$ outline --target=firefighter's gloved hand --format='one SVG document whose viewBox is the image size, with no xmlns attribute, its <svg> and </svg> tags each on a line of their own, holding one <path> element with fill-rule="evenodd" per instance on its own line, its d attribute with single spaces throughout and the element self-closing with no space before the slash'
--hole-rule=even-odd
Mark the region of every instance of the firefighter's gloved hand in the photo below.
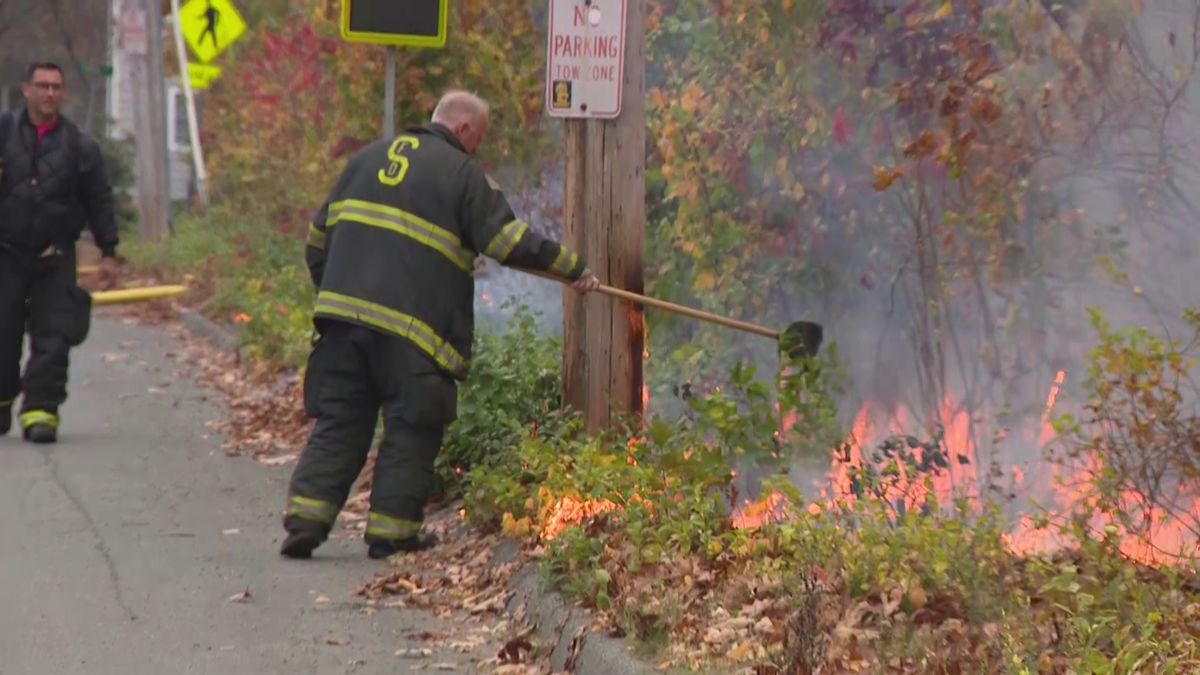
<svg viewBox="0 0 1200 675">
<path fill-rule="evenodd" d="M 572 288 L 581 293 L 586 293 L 590 291 L 597 290 L 601 285 L 594 273 L 589 270 L 585 269 L 584 273 L 579 279 L 572 283 Z"/>
<path fill-rule="evenodd" d="M 119 279 L 119 270 L 117 262 L 114 257 L 104 257 L 99 261 L 98 280 L 102 290 L 110 290 L 116 287 Z"/>
</svg>

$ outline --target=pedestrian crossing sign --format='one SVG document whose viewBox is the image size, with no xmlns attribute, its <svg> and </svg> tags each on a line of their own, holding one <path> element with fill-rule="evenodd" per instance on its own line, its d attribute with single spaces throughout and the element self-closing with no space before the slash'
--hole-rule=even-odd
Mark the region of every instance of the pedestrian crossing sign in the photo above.
<svg viewBox="0 0 1200 675">
<path fill-rule="evenodd" d="M 209 63 L 246 32 L 247 25 L 230 0 L 188 0 L 179 10 L 180 28 L 184 38 L 199 61 L 203 63 Z"/>
</svg>

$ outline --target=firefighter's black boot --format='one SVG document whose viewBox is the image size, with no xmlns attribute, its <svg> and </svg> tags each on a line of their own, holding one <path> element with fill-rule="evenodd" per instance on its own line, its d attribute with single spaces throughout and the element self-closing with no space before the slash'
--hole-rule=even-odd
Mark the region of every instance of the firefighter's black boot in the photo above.
<svg viewBox="0 0 1200 675">
<path fill-rule="evenodd" d="M 52 444 L 57 442 L 57 431 L 55 427 L 47 424 L 34 424 L 23 429 L 23 436 L 25 440 L 35 444 Z"/>
<path fill-rule="evenodd" d="M 0 436 L 6 435 L 10 431 L 12 424 L 12 403 L 0 405 Z"/>
<path fill-rule="evenodd" d="M 313 551 L 321 545 L 322 539 L 318 533 L 310 531 L 297 531 L 289 534 L 282 546 L 280 552 L 283 556 L 294 559 L 311 559 Z"/>
<path fill-rule="evenodd" d="M 314 550 L 320 546 L 328 537 L 328 530 L 320 524 L 293 516 L 287 516 L 284 521 L 284 526 L 288 534 L 280 549 L 280 554 L 286 557 L 294 559 L 310 559 Z"/>
<path fill-rule="evenodd" d="M 404 539 L 394 540 L 375 539 L 369 542 L 368 556 L 372 559 L 385 559 L 397 553 L 409 553 L 421 551 L 431 548 L 438 543 L 438 537 L 432 533 L 421 533 Z"/>
<path fill-rule="evenodd" d="M 57 428 L 59 421 L 56 411 L 36 410 L 29 410 L 19 415 L 24 440 L 37 444 L 50 444 L 57 442 Z"/>
</svg>

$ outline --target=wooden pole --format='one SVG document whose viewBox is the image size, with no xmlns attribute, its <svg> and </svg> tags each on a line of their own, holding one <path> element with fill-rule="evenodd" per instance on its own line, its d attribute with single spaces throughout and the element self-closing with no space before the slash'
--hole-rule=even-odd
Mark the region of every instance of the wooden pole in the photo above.
<svg viewBox="0 0 1200 675">
<path fill-rule="evenodd" d="M 564 243 L 580 254 L 603 283 L 640 294 L 644 293 L 643 254 L 645 204 L 645 0 L 627 0 L 624 46 L 624 65 L 621 113 L 615 120 L 567 119 L 565 125 Z M 584 414 L 588 431 L 594 433 L 609 427 L 622 412 L 642 414 L 644 324 L 641 306 L 595 293 L 582 297 L 570 289 L 564 291 L 564 372 L 563 377 L 564 403 Z"/>
<path fill-rule="evenodd" d="M 136 136 L 136 166 L 138 203 L 140 219 L 140 236 L 143 241 L 158 241 L 166 236 L 169 226 L 169 213 L 168 152 L 166 138 L 166 108 L 164 100 L 164 56 L 162 34 L 162 14 L 159 0 L 133 0 L 130 4 L 137 10 L 145 13 L 145 38 L 133 49 L 128 50 L 132 69 L 130 81 L 134 92 L 134 113 L 135 126 L 139 131 Z"/>
</svg>

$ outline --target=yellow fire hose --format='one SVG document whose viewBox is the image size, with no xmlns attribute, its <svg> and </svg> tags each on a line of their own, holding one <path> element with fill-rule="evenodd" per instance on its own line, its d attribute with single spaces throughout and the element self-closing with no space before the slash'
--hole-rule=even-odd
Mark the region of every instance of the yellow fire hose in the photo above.
<svg viewBox="0 0 1200 675">
<path fill-rule="evenodd" d="M 161 298 L 179 296 L 186 292 L 186 287 L 181 285 L 165 285 L 106 291 L 92 292 L 92 305 L 99 305 L 133 303 Z M 78 266 L 77 275 L 83 276 L 95 274 L 99 271 L 99 266 Z"/>
<path fill-rule="evenodd" d="M 165 285 L 106 291 L 99 291 L 91 293 L 93 306 L 100 305 L 141 302 L 154 299 L 182 295 L 188 289 L 182 285 Z"/>
</svg>

